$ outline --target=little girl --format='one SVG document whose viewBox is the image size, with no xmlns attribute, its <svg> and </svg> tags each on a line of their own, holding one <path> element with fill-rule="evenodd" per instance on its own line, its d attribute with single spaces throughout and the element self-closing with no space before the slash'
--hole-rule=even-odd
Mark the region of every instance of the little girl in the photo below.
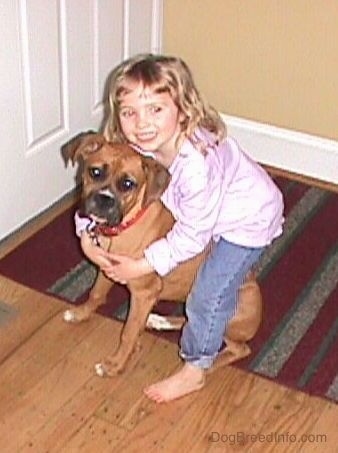
<svg viewBox="0 0 338 453">
<path fill-rule="evenodd" d="M 110 88 L 110 113 L 104 132 L 107 140 L 127 142 L 133 145 L 141 152 L 149 154 L 168 169 L 171 175 L 171 181 L 161 200 L 175 217 L 175 223 L 168 235 L 152 244 L 146 249 L 142 260 L 108 253 L 96 246 L 85 231 L 81 231 L 81 243 L 84 253 L 103 270 L 108 277 L 121 282 L 156 271 L 161 276 L 168 273 L 180 263 L 201 252 L 212 239 L 215 243 L 211 253 L 199 271 L 186 305 L 187 322 L 183 328 L 180 345 L 180 355 L 184 362 L 182 368 L 171 376 L 144 389 L 144 393 L 155 402 L 166 402 L 186 395 L 203 387 L 205 380 L 205 370 L 211 367 L 220 349 L 226 327 L 235 312 L 238 291 L 247 273 L 257 261 L 267 246 L 282 233 L 283 215 L 283 202 L 281 193 L 264 170 L 242 151 L 238 143 L 232 138 L 226 137 L 224 125 L 217 111 L 205 103 L 196 87 L 190 70 L 181 59 L 158 55 L 139 55 L 124 62 L 113 71 Z"/>
</svg>

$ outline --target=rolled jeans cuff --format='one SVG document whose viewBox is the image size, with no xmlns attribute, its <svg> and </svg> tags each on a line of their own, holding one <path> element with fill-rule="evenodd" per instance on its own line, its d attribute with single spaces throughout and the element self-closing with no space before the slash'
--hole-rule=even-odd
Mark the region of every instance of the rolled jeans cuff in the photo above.
<svg viewBox="0 0 338 453">
<path fill-rule="evenodd" d="M 214 362 L 218 355 L 218 353 L 213 356 L 205 356 L 195 357 L 187 355 L 180 351 L 179 355 L 184 361 L 196 367 L 203 369 L 207 369 L 211 368 Z"/>
</svg>

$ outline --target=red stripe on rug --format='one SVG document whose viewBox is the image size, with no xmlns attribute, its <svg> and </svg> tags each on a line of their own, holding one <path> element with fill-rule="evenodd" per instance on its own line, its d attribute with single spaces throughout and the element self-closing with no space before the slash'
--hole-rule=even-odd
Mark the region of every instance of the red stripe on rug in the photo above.
<svg viewBox="0 0 338 453">
<path fill-rule="evenodd" d="M 312 394 L 321 395 L 327 392 L 329 388 L 338 372 L 338 337 L 336 337 L 331 346 L 324 359 L 320 364 L 316 373 L 312 377 L 302 390 Z M 323 334 L 323 339 L 327 335 L 331 321 L 332 325 L 337 320 L 338 314 L 338 287 L 336 287 L 328 300 L 323 314 L 322 325 L 317 327 L 322 330 Z M 327 318 L 327 323 L 326 326 L 324 317 L 325 313 Z M 316 329 L 314 329 L 314 336 L 316 333 Z M 316 324 L 317 326 L 317 319 Z"/>
<path fill-rule="evenodd" d="M 297 386 L 297 382 L 303 374 L 309 362 L 309 357 L 314 357 L 325 338 L 330 327 L 336 319 L 338 314 L 338 308 L 337 304 L 338 296 L 338 287 L 331 294 L 313 322 L 280 372 L 278 376 L 278 379 L 292 386 Z M 305 386 L 304 389 L 325 393 L 332 381 L 338 369 L 338 357 L 337 350 L 333 351 L 332 345 L 320 364 L 321 368 L 326 361 L 325 373 L 320 373 L 320 382 L 316 383 L 316 376 L 315 373 Z M 317 387 L 320 383 L 320 388 Z"/>
<path fill-rule="evenodd" d="M 321 396 L 326 395 L 334 379 L 337 375 L 338 365 L 338 337 L 331 347 L 330 351 L 320 365 L 320 367 L 308 384 L 304 386 L 301 390 L 310 394 Z"/>
<path fill-rule="evenodd" d="M 338 229 L 332 228 L 332 215 L 338 219 L 338 205 L 336 197 L 330 197 L 317 215 L 313 217 L 306 227 L 296 239 L 270 272 L 267 279 L 261 282 L 261 287 L 263 296 L 264 308 L 263 323 L 257 335 L 250 343 L 253 353 L 251 357 L 242 361 L 241 366 L 245 367 L 252 361 L 254 357 L 268 340 L 281 320 L 281 315 L 286 314 L 291 308 L 295 301 L 314 274 L 322 262 L 328 252 L 337 239 L 337 233 Z"/>
</svg>

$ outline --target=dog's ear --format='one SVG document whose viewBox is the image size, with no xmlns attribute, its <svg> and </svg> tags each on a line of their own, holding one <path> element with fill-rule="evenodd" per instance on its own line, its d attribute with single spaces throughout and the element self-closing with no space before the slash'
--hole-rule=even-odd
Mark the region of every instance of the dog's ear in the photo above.
<svg viewBox="0 0 338 453">
<path fill-rule="evenodd" d="M 170 179 L 170 175 L 167 169 L 151 157 L 143 157 L 143 165 L 145 172 L 147 180 L 147 184 L 143 202 L 143 207 L 147 206 L 155 200 L 159 200 L 161 196 L 167 187 L 169 183 Z"/>
<path fill-rule="evenodd" d="M 100 134 L 96 133 L 93 131 L 87 131 L 79 134 L 66 143 L 61 147 L 61 153 L 66 166 L 71 159 L 73 166 L 80 157 L 87 153 L 95 152 L 103 146 L 105 142 L 105 138 Z"/>
</svg>

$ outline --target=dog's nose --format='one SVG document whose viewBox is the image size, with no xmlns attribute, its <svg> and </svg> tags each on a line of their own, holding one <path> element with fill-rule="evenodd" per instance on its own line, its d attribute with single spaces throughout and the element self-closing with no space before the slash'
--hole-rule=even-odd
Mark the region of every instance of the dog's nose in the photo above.
<svg viewBox="0 0 338 453">
<path fill-rule="evenodd" d="M 100 209 L 106 210 L 109 209 L 113 208 L 116 204 L 116 197 L 110 192 L 102 192 L 104 191 L 97 193 L 93 197 L 95 205 Z"/>
<path fill-rule="evenodd" d="M 115 194 L 110 191 L 106 189 L 101 190 L 92 194 L 85 200 L 84 205 L 86 215 L 93 215 L 99 218 L 104 221 L 109 225 L 113 226 L 119 224 L 122 219 L 122 211 L 120 203 Z"/>
</svg>

